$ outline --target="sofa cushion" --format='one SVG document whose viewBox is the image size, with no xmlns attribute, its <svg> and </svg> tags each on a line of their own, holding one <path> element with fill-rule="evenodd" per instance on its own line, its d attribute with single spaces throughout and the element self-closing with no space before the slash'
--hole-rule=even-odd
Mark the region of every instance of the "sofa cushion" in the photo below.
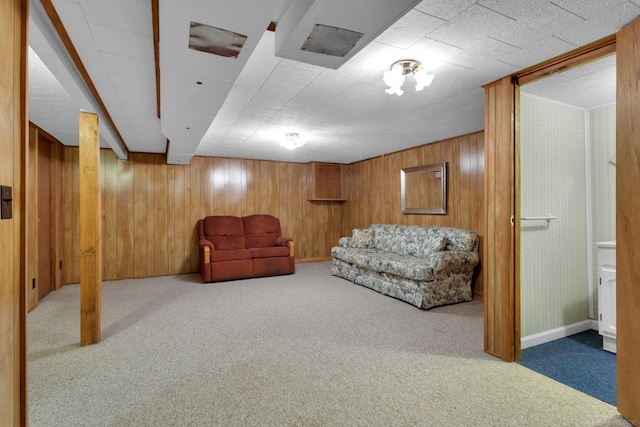
<svg viewBox="0 0 640 427">
<path fill-rule="evenodd" d="M 245 240 L 247 248 L 254 248 L 273 247 L 277 238 L 281 235 L 281 228 L 279 219 L 271 215 L 262 214 L 243 217 Z"/>
<path fill-rule="evenodd" d="M 423 257 L 427 257 L 436 252 L 442 251 L 446 249 L 447 243 L 447 239 L 445 235 L 441 235 L 430 238 L 426 238 L 422 246 L 421 245 L 419 256 Z"/>
<path fill-rule="evenodd" d="M 432 280 L 434 276 L 433 270 L 429 264 L 428 259 L 398 254 L 377 249 L 358 249 L 352 248 L 332 247 L 332 256 L 360 267 L 391 274 L 414 280 Z"/>
<path fill-rule="evenodd" d="M 254 248 L 247 249 L 250 251 L 254 258 L 261 258 L 282 257 L 288 257 L 290 254 L 289 247 L 275 246 L 274 247 Z"/>
<path fill-rule="evenodd" d="M 373 232 L 369 229 L 353 229 L 352 233 L 352 237 L 350 241 L 350 247 L 355 248 L 359 248 L 370 249 L 374 247 L 374 236 Z"/>
<path fill-rule="evenodd" d="M 245 249 L 244 225 L 241 218 L 233 216 L 207 216 L 204 220 L 204 230 L 205 238 L 213 243 L 216 249 L 219 250 Z"/>
<path fill-rule="evenodd" d="M 230 250 L 215 250 L 211 252 L 211 261 L 213 262 L 228 261 L 233 260 L 248 259 L 252 259 L 252 254 L 249 250 L 243 249 L 234 249 Z"/>
<path fill-rule="evenodd" d="M 386 251 L 391 252 L 395 239 L 395 233 L 398 225 L 394 224 L 372 224 L 370 228 L 374 233 L 374 242 L 375 248 Z"/>
</svg>

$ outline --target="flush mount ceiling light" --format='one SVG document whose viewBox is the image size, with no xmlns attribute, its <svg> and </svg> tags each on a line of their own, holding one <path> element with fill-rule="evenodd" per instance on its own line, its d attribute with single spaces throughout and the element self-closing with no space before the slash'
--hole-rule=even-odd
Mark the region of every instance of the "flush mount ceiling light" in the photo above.
<svg viewBox="0 0 640 427">
<path fill-rule="evenodd" d="M 284 133 L 284 139 L 281 139 L 280 144 L 281 146 L 290 150 L 294 150 L 294 149 L 302 147 L 305 143 L 300 137 L 299 133 Z"/>
<path fill-rule="evenodd" d="M 388 94 L 395 94 L 399 96 L 403 94 L 402 86 L 405 80 L 405 75 L 409 74 L 413 74 L 416 84 L 415 91 L 421 91 L 426 86 L 430 85 L 434 78 L 434 74 L 428 74 L 418 61 L 409 59 L 405 59 L 396 62 L 391 65 L 389 69 L 385 71 L 383 79 L 384 83 L 390 87 L 384 91 Z"/>
</svg>

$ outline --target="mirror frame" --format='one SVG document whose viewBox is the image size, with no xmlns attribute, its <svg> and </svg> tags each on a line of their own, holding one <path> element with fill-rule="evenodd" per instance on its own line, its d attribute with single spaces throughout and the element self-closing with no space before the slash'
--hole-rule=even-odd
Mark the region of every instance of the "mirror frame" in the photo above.
<svg viewBox="0 0 640 427">
<path fill-rule="evenodd" d="M 447 200 L 447 166 L 446 161 L 420 166 L 401 169 L 401 209 L 403 214 L 446 214 Z M 433 203 L 425 203 L 425 206 L 407 206 L 407 187 L 406 182 L 408 174 L 417 173 L 423 173 L 425 172 L 432 172 L 436 173 L 440 172 L 441 178 L 440 192 L 442 196 L 439 200 L 433 201 Z"/>
</svg>

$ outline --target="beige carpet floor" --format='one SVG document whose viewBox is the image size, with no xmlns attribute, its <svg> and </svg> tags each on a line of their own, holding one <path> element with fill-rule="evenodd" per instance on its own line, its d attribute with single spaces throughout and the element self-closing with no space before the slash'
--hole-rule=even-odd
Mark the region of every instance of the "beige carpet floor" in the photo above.
<svg viewBox="0 0 640 427">
<path fill-rule="evenodd" d="M 29 345 L 28 373 L 30 426 L 586 426 L 630 426 L 611 406 L 514 363 L 506 363 L 483 353 L 483 303 L 481 299 L 426 311 L 330 275 L 330 263 L 298 264 L 296 275 L 218 283 L 203 284 L 197 274 L 107 282 L 103 284 L 102 343 L 79 347 L 79 285 L 68 285 L 44 298 L 28 317 Z"/>
</svg>

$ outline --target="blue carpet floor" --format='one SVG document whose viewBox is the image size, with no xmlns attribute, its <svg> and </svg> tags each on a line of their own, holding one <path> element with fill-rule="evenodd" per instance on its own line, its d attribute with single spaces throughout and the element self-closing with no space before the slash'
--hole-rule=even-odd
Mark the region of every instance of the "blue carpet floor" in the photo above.
<svg viewBox="0 0 640 427">
<path fill-rule="evenodd" d="M 617 402 L 616 385 L 616 355 L 602 349 L 602 337 L 594 330 L 589 330 L 581 333 L 523 350 L 521 359 L 518 363 L 555 380 L 612 405 L 616 406 Z"/>
</svg>

